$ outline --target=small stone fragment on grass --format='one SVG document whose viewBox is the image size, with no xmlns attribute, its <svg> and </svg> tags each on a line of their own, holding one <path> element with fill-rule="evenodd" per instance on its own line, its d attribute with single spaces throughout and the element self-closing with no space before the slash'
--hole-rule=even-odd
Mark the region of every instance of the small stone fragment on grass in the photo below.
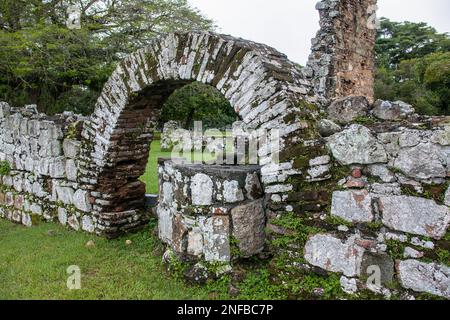
<svg viewBox="0 0 450 320">
<path fill-rule="evenodd" d="M 92 248 L 95 247 L 95 244 L 93 240 L 91 240 L 87 242 L 85 246 L 88 248 Z"/>
</svg>

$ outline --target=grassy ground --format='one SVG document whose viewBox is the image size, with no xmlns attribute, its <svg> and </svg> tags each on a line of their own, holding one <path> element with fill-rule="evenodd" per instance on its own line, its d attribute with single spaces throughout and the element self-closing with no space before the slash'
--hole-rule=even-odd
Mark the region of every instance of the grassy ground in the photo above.
<svg viewBox="0 0 450 320">
<path fill-rule="evenodd" d="M 189 286 L 181 280 L 170 276 L 165 272 L 161 259 L 160 245 L 148 230 L 117 240 L 110 241 L 79 232 L 72 232 L 54 223 L 43 223 L 32 228 L 28 228 L 0 219 L 0 242 L 2 246 L 0 253 L 0 299 L 198 299 L 227 298 L 225 286 L 221 289 L 209 287 Z M 68 275 L 65 270 L 72 265 L 78 265 L 81 269 L 81 290 L 68 290 L 66 284 Z M 89 249 L 84 245 L 90 240 L 95 241 L 95 247 Z M 133 243 L 128 246 L 124 243 L 129 238 Z"/>
<path fill-rule="evenodd" d="M 158 173 L 157 162 L 158 158 L 171 158 L 171 152 L 165 152 L 161 151 L 160 140 L 154 140 L 151 145 L 150 153 L 145 174 L 141 177 L 141 181 L 145 182 L 147 187 L 147 194 L 158 194 Z"/>
<path fill-rule="evenodd" d="M 158 194 L 158 173 L 157 162 L 158 158 L 170 158 L 172 154 L 171 152 L 166 152 L 161 150 L 160 140 L 154 140 L 151 145 L 150 153 L 145 174 L 141 177 L 141 181 L 145 182 L 147 187 L 146 193 L 151 194 Z M 191 156 L 191 161 L 208 161 L 213 159 L 213 157 L 207 153 L 203 154 L 199 152 L 193 152 Z M 182 156 L 185 157 L 185 155 Z"/>
</svg>

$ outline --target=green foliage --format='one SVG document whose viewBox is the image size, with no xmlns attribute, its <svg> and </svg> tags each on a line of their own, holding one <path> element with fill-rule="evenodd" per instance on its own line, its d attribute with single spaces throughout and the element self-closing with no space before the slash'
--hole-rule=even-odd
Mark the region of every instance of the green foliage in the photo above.
<svg viewBox="0 0 450 320">
<path fill-rule="evenodd" d="M 326 231 L 319 228 L 306 225 L 304 219 L 297 216 L 293 213 L 285 213 L 278 218 L 271 221 L 271 223 L 277 226 L 282 227 L 289 230 L 285 236 L 278 237 L 273 240 L 272 244 L 281 247 L 285 247 L 293 243 L 304 245 L 310 235 L 318 234 L 318 233 Z"/>
<path fill-rule="evenodd" d="M 380 229 L 384 226 L 382 222 L 380 221 L 373 221 L 375 222 L 368 223 L 367 226 L 370 230 L 374 231 L 378 231 Z"/>
<path fill-rule="evenodd" d="M 145 45 L 152 38 L 161 33 L 176 31 L 199 30 L 209 30 L 214 29 L 213 23 L 204 17 L 185 0 L 135 0 L 131 1 L 87 0 L 77 0 L 77 5 L 81 12 L 81 29 L 69 29 L 66 25 L 68 7 L 74 3 L 70 0 L 48 1 L 0 0 L 0 100 L 7 101 L 16 106 L 25 104 L 36 103 L 41 111 L 53 113 L 67 110 L 87 114 L 92 112 L 96 98 L 118 61 L 128 54 Z"/>
<path fill-rule="evenodd" d="M 166 122 L 170 120 L 179 121 L 184 129 L 192 129 L 195 121 L 202 121 L 204 129 L 213 128 L 222 129 L 236 121 L 238 118 L 234 110 L 229 103 L 218 90 L 213 87 L 198 82 L 194 82 L 176 91 L 169 97 L 164 106 L 161 116 L 161 122 Z"/>
<path fill-rule="evenodd" d="M 423 23 L 416 23 L 406 22 L 402 23 L 392 22 L 387 19 L 382 19 L 382 27 L 378 34 L 376 45 L 377 63 L 378 68 L 376 72 L 375 92 L 376 98 L 393 101 L 401 100 L 413 105 L 418 113 L 430 115 L 450 115 L 449 101 L 450 93 L 450 39 L 448 34 L 440 34 L 434 29 Z"/>
<path fill-rule="evenodd" d="M 0 161 L 0 176 L 8 175 L 10 172 L 11 171 L 11 167 L 8 161 Z"/>
<path fill-rule="evenodd" d="M 448 266 L 450 266 L 450 251 L 440 248 L 436 250 L 436 253 L 438 257 L 440 262 Z"/>
<path fill-rule="evenodd" d="M 447 34 L 439 34 L 436 30 L 425 23 L 401 22 L 395 22 L 385 18 L 381 18 L 381 27 L 378 31 L 376 45 L 377 63 L 379 67 L 394 67 L 399 65 L 401 61 L 424 57 L 429 54 L 437 52 L 443 52 L 450 51 L 450 39 Z"/>
<path fill-rule="evenodd" d="M 242 283 L 239 284 L 239 288 L 240 292 L 239 299 L 246 300 L 281 300 L 287 298 L 286 294 L 282 288 L 282 287 L 275 285 L 271 280 L 269 271 L 266 269 L 261 269 L 249 273 Z"/>
<path fill-rule="evenodd" d="M 387 240 L 386 242 L 388 249 L 387 251 L 391 257 L 395 260 L 398 260 L 403 259 L 404 250 L 405 248 L 405 244 L 400 242 L 401 241 L 393 240 Z"/>
<path fill-rule="evenodd" d="M 450 52 L 444 53 L 433 53 L 420 58 L 401 61 L 399 65 L 396 69 L 381 68 L 377 70 L 375 89 L 377 98 L 388 100 L 402 100 L 413 105 L 419 113 L 431 115 L 440 114 L 450 114 L 449 104 L 450 92 Z"/>
<path fill-rule="evenodd" d="M 334 226 L 339 226 L 344 225 L 342 226 L 352 227 L 353 225 L 352 223 L 347 221 L 340 217 L 334 215 L 328 214 L 326 218 L 326 222 Z"/>
</svg>

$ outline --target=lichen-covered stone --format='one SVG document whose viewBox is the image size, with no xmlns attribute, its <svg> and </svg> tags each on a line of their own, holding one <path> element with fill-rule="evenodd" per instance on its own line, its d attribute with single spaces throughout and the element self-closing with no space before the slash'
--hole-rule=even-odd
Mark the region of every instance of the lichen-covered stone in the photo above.
<svg viewBox="0 0 450 320">
<path fill-rule="evenodd" d="M 238 181 L 234 180 L 232 181 L 225 181 L 223 187 L 223 196 L 226 203 L 235 203 L 244 200 L 244 196 L 243 191 L 240 187 Z"/>
<path fill-rule="evenodd" d="M 414 108 L 410 105 L 401 101 L 392 102 L 388 101 L 377 100 L 374 104 L 372 112 L 374 116 L 382 120 L 398 120 L 403 119 L 411 115 L 415 112 Z"/>
<path fill-rule="evenodd" d="M 338 191 L 334 192 L 332 198 L 331 215 L 337 216 L 351 223 L 372 222 L 374 217 L 372 210 L 372 198 L 367 190 L 354 190 L 350 191 Z"/>
<path fill-rule="evenodd" d="M 203 227 L 204 243 L 204 256 L 206 261 L 225 262 L 229 262 L 231 258 L 230 239 L 230 224 L 229 217 L 225 216 L 217 216 L 206 219 Z"/>
<path fill-rule="evenodd" d="M 433 263 L 426 263 L 415 260 L 408 260 L 404 261 L 397 262 L 397 270 L 400 282 L 403 287 L 418 292 L 424 292 L 450 299 L 450 268 L 446 266 Z"/>
<path fill-rule="evenodd" d="M 82 221 L 81 226 L 82 230 L 87 231 L 85 232 L 93 233 L 95 230 L 95 226 L 91 217 L 87 215 L 85 215 L 82 217 Z"/>
<path fill-rule="evenodd" d="M 317 128 L 319 132 L 322 137 L 327 137 L 331 136 L 336 133 L 341 131 L 342 129 L 339 125 L 328 119 L 323 119 L 318 122 L 317 127 Z"/>
<path fill-rule="evenodd" d="M 340 281 L 341 288 L 345 293 L 350 294 L 354 294 L 358 292 L 358 290 L 357 279 L 353 278 L 348 278 L 344 276 L 341 276 Z"/>
<path fill-rule="evenodd" d="M 354 239 L 349 239 L 345 242 L 331 235 L 325 234 L 319 234 L 311 237 L 307 242 L 304 249 L 304 257 L 310 264 L 328 271 L 343 273 L 345 276 L 350 277 L 359 276 L 361 272 L 361 266 L 363 255 L 365 250 L 354 242 Z"/>
<path fill-rule="evenodd" d="M 369 164 L 386 163 L 388 160 L 386 152 L 383 146 L 370 131 L 368 128 L 360 125 L 351 125 L 348 129 L 334 135 L 327 139 L 327 144 L 335 159 L 344 165 L 359 164 Z"/>
<path fill-rule="evenodd" d="M 401 196 L 384 196 L 379 198 L 378 206 L 382 214 L 382 222 L 388 227 L 394 230 L 430 237 L 436 239 L 441 239 L 445 234 L 450 223 L 450 209 L 446 206 L 439 205 L 432 200 L 415 197 Z"/>
<path fill-rule="evenodd" d="M 350 97 L 343 98 L 336 100 L 329 106 L 327 110 L 329 119 L 339 124 L 343 124 L 344 125 L 350 123 L 356 119 L 360 117 L 367 116 L 369 109 L 369 103 L 365 97 L 350 96 Z"/>
<path fill-rule="evenodd" d="M 204 174 L 200 173 L 195 175 L 192 179 L 191 186 L 192 200 L 192 204 L 195 205 L 205 206 L 213 204 L 213 182 L 210 177 Z"/>
<path fill-rule="evenodd" d="M 68 158 L 72 159 L 76 159 L 78 156 L 80 151 L 81 143 L 78 141 L 71 139 L 65 139 L 63 142 L 63 147 L 64 155 Z"/>
<path fill-rule="evenodd" d="M 368 167 L 367 169 L 370 175 L 380 178 L 383 182 L 387 183 L 391 183 L 395 181 L 396 179 L 395 175 L 384 165 L 380 165 L 377 164 L 369 166 Z"/>
<path fill-rule="evenodd" d="M 0 118 L 4 118 L 10 115 L 10 111 L 11 109 L 8 103 L 4 102 L 0 102 Z"/>
<path fill-rule="evenodd" d="M 411 148 L 401 149 L 397 157 L 394 162 L 394 167 L 399 170 L 400 170 L 408 176 L 414 178 L 420 179 L 441 178 L 445 178 L 447 175 L 447 163 L 450 156 L 450 149 L 444 149 L 430 143 L 421 143 Z"/>
<path fill-rule="evenodd" d="M 261 199 L 235 207 L 231 210 L 232 226 L 232 234 L 235 238 L 237 240 L 240 253 L 243 257 L 250 257 L 260 252 L 264 249 L 265 237 L 265 229 L 266 219 L 263 206 L 263 200 Z"/>
<path fill-rule="evenodd" d="M 88 212 L 92 209 L 92 205 L 90 203 L 89 197 L 89 193 L 86 191 L 79 189 L 74 193 L 73 198 L 73 203 L 77 209 L 84 212 Z"/>
</svg>

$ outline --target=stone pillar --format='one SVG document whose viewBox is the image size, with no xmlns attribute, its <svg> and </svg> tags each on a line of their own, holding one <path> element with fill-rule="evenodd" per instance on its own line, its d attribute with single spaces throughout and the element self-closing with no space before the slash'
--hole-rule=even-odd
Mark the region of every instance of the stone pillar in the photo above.
<svg viewBox="0 0 450 320">
<path fill-rule="evenodd" d="M 325 105 L 336 99 L 348 96 L 365 96 L 370 102 L 374 102 L 374 75 L 375 61 L 374 48 L 376 36 L 376 0 L 321 0 L 316 7 L 320 13 L 320 30 L 317 35 L 312 41 L 312 51 L 305 72 L 306 76 L 311 80 L 315 94 L 319 97 L 321 102 Z"/>
</svg>

